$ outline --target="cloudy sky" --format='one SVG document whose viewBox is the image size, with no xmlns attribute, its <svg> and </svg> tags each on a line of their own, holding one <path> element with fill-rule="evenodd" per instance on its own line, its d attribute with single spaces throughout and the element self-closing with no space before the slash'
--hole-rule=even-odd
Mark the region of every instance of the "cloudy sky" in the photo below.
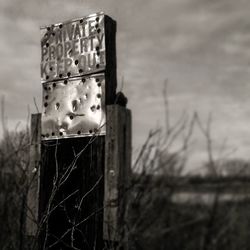
<svg viewBox="0 0 250 250">
<path fill-rule="evenodd" d="M 20 120 L 25 125 L 29 107 L 31 112 L 35 112 L 33 96 L 41 107 L 40 60 L 40 26 L 51 24 L 101 11 L 113 17 L 118 22 L 117 43 L 118 65 L 118 78 L 120 83 L 124 77 L 124 85 L 123 90 L 129 99 L 129 107 L 133 112 L 133 146 L 135 150 L 143 143 L 150 129 L 164 123 L 163 82 L 168 78 L 168 91 L 171 115 L 171 121 L 175 122 L 184 110 L 190 114 L 195 110 L 199 113 L 204 123 L 211 111 L 213 118 L 211 134 L 215 142 L 215 150 L 227 139 L 227 152 L 234 150 L 233 157 L 249 158 L 250 144 L 250 0 L 126 0 L 93 0 L 89 1 L 83 0 L 0 0 L 0 95 L 5 98 L 5 111 L 8 118 L 9 127 L 13 128 Z M 194 136 L 192 157 L 190 166 L 199 165 L 200 161 L 206 160 L 205 144 L 196 127 L 197 135 Z M 0 127 L 0 137 L 3 131 Z"/>
</svg>

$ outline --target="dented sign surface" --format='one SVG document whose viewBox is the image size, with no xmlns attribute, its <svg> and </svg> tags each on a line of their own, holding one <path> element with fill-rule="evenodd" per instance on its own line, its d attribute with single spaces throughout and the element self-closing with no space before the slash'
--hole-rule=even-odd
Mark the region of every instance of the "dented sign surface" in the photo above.
<svg viewBox="0 0 250 250">
<path fill-rule="evenodd" d="M 43 101 L 42 124 L 42 136 L 44 140 L 50 139 L 85 136 L 96 134 L 105 134 L 105 124 L 106 120 L 105 113 L 105 78 L 104 74 L 98 74 L 87 77 L 48 82 L 43 84 Z"/>
<path fill-rule="evenodd" d="M 102 13 L 97 13 L 84 18 L 78 19 L 41 28 L 41 82 L 51 81 L 68 77 L 74 77 L 86 74 L 99 72 L 105 69 L 106 62 L 105 53 L 105 21 L 104 23 L 105 15 Z"/>
</svg>

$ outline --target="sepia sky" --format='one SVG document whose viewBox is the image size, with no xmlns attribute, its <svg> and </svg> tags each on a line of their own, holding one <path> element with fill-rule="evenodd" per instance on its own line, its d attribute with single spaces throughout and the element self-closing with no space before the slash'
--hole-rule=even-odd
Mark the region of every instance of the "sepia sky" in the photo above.
<svg viewBox="0 0 250 250">
<path fill-rule="evenodd" d="M 71 0 L 0 0 L 0 95 L 5 101 L 5 114 L 8 118 L 8 126 L 13 129 L 20 120 L 23 127 L 26 123 L 28 112 L 36 112 L 33 100 L 34 96 L 41 108 L 40 59 L 40 26 L 55 23 L 101 11 L 109 15 L 116 20 L 118 25 L 117 41 L 118 78 L 119 84 L 124 77 L 123 91 L 129 98 L 129 107 L 133 113 L 133 148 L 135 152 L 144 141 L 149 130 L 164 123 L 163 82 L 168 79 L 168 90 L 171 118 L 172 122 L 176 121 L 181 115 L 184 110 L 191 116 L 194 111 L 198 112 L 205 126 L 210 111 L 213 118 L 211 132 L 216 156 L 222 144 L 226 141 L 225 153 L 230 153 L 231 157 L 249 159 L 250 147 L 250 0 L 244 0 L 109 0 L 101 1 Z M 191 171 L 207 159 L 205 142 L 196 126 L 194 137 L 192 141 L 192 156 L 189 162 L 189 167 Z M 0 138 L 2 135 L 2 128 L 0 128 Z"/>
</svg>

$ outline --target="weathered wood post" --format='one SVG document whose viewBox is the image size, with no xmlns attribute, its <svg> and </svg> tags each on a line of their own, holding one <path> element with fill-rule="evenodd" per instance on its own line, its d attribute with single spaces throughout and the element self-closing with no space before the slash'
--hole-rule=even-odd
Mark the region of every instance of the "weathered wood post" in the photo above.
<svg viewBox="0 0 250 250">
<path fill-rule="evenodd" d="M 125 246 L 123 242 L 126 236 L 124 224 L 126 200 L 131 158 L 131 115 L 129 110 L 119 105 L 120 99 L 116 92 L 116 45 L 115 41 L 116 27 L 116 22 L 102 13 L 98 13 L 86 17 L 48 26 L 42 28 L 41 53 L 41 79 L 43 87 L 43 108 L 41 120 L 37 127 L 41 126 L 40 167 L 37 177 L 39 181 L 39 192 L 30 192 L 28 205 L 38 201 L 37 207 L 31 209 L 36 212 L 39 222 L 36 227 L 39 238 L 39 249 L 101 249 L 109 244 Z M 35 235 L 34 228 L 28 223 L 29 230 Z M 30 155 L 36 158 L 40 158 L 36 155 Z"/>
<path fill-rule="evenodd" d="M 30 161 L 28 171 L 29 172 L 27 205 L 26 226 L 26 230 L 25 249 L 37 249 L 37 245 L 36 240 L 37 242 L 38 220 L 38 214 L 39 192 L 39 177 L 41 158 L 41 114 L 31 114 L 30 135 Z"/>
<path fill-rule="evenodd" d="M 117 246 L 127 250 L 127 243 L 128 245 L 127 232 L 126 209 L 129 193 L 131 170 L 131 111 L 118 105 L 109 105 L 107 108 L 107 130 L 105 146 L 105 193 L 104 198 L 105 202 L 104 215 L 104 239 L 105 239 L 109 249 L 113 249 Z"/>
</svg>

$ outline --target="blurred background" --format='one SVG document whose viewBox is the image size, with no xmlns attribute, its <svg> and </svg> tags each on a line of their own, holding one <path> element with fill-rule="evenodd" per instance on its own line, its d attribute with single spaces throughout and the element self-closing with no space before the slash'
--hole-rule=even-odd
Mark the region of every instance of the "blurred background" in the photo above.
<svg viewBox="0 0 250 250">
<path fill-rule="evenodd" d="M 1 64 L 0 71 L 1 80 L 0 89 L 1 98 L 4 103 L 5 119 L 10 129 L 21 128 L 25 127 L 27 123 L 27 116 L 36 110 L 33 99 L 34 97 L 40 109 L 42 90 L 40 80 L 40 26 L 56 23 L 97 12 L 103 11 L 117 21 L 118 90 L 122 90 L 128 97 L 128 106 L 133 112 L 133 148 L 134 156 L 144 141 L 150 129 L 165 125 L 164 84 L 167 80 L 167 92 L 170 116 L 170 123 L 175 123 L 185 113 L 190 117 L 194 111 L 198 111 L 201 121 L 205 126 L 211 113 L 211 136 L 213 140 L 213 147 L 216 157 L 222 157 L 225 153 L 228 157 L 249 160 L 250 132 L 249 126 L 250 120 L 250 101 L 249 97 L 250 85 L 250 72 L 249 68 L 250 60 L 250 2 L 246 0 L 157 0 L 153 1 L 145 0 L 122 1 L 112 0 L 101 1 L 73 0 L 24 0 L 0 0 L 0 60 Z M 186 171 L 199 172 L 201 163 L 207 161 L 206 143 L 198 128 L 194 128 L 194 132 L 191 143 L 189 158 Z M 3 138 L 3 129 L 0 127 L 0 138 Z"/>
</svg>

